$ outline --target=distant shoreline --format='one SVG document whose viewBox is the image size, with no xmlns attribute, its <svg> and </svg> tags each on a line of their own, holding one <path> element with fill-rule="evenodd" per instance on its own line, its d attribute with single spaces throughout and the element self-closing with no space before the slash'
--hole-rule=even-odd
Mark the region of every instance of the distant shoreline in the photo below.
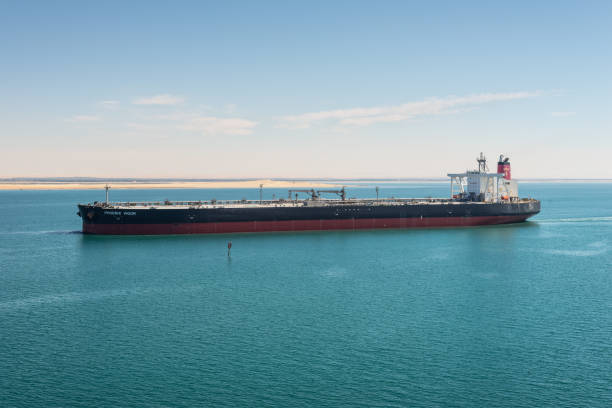
<svg viewBox="0 0 612 408">
<path fill-rule="evenodd" d="M 443 182 L 449 182 L 444 178 L 412 178 L 366 179 L 228 179 L 141 179 L 118 178 L 114 179 L 90 178 L 12 178 L 10 179 L 0 179 L 0 191 L 19 190 L 84 190 L 91 189 L 95 190 L 102 189 L 108 184 L 114 189 L 221 189 L 244 188 L 258 188 L 262 183 L 264 188 L 297 188 L 301 189 L 322 188 L 339 188 L 343 186 L 358 186 L 362 184 L 422 183 Z M 517 179 L 522 183 L 612 183 L 612 179 Z"/>
<path fill-rule="evenodd" d="M 23 181 L 15 182 L 8 182 L 0 179 L 0 191 L 15 190 L 86 190 L 93 189 L 95 190 L 104 189 L 105 185 L 110 185 L 112 189 L 221 189 L 244 188 L 258 188 L 262 183 L 264 188 L 297 188 L 301 189 L 322 188 L 331 188 L 342 187 L 338 184 L 307 181 L 252 180 L 218 181 L 133 181 L 130 182 L 108 180 L 106 181 L 35 181 L 27 182 Z"/>
</svg>

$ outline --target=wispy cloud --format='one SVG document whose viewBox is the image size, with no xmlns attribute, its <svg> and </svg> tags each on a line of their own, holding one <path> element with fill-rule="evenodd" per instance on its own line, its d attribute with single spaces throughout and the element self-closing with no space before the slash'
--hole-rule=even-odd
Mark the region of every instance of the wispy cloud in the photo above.
<svg viewBox="0 0 612 408">
<path fill-rule="evenodd" d="M 100 117 L 99 116 L 87 115 L 77 115 L 70 118 L 65 119 L 66 122 L 74 122 L 72 123 L 79 122 L 92 122 L 99 121 Z"/>
<path fill-rule="evenodd" d="M 572 116 L 576 114 L 576 112 L 572 111 L 559 111 L 557 112 L 551 112 L 551 116 L 556 117 L 563 117 Z"/>
<path fill-rule="evenodd" d="M 280 118 L 279 127 L 294 128 L 294 129 L 307 128 L 316 123 L 324 121 L 331 121 L 341 125 L 364 126 L 384 122 L 396 122 L 408 120 L 419 116 L 457 113 L 481 105 L 494 102 L 515 100 L 535 97 L 540 95 L 541 91 L 525 92 L 501 93 L 487 93 L 464 96 L 450 96 L 442 98 L 430 98 L 420 101 L 406 103 L 401 105 L 363 108 L 355 108 L 313 112 L 297 115 L 287 116 Z"/>
<path fill-rule="evenodd" d="M 106 101 L 102 101 L 99 103 L 104 109 L 113 110 L 118 109 L 120 105 L 120 101 L 114 100 L 104 100 Z"/>
<path fill-rule="evenodd" d="M 194 118 L 200 117 L 199 113 L 187 112 L 172 112 L 174 113 L 162 114 L 153 116 L 153 118 L 161 120 L 174 121 L 188 121 Z"/>
<path fill-rule="evenodd" d="M 143 131 L 153 131 L 158 130 L 158 127 L 153 125 L 140 123 L 135 123 L 131 122 L 133 123 L 127 123 L 127 127 L 134 130 Z"/>
<path fill-rule="evenodd" d="M 193 116 L 179 126 L 179 129 L 199 132 L 206 135 L 250 135 L 257 124 L 257 122 L 241 118 L 222 118 L 210 116 Z"/>
<path fill-rule="evenodd" d="M 236 112 L 237 106 L 236 104 L 231 103 L 225 105 L 224 110 L 227 114 L 231 114 L 235 112 Z"/>
<path fill-rule="evenodd" d="M 133 101 L 133 104 L 138 105 L 176 105 L 184 102 L 184 98 L 177 96 L 166 94 L 157 95 L 150 97 L 140 98 Z"/>
</svg>

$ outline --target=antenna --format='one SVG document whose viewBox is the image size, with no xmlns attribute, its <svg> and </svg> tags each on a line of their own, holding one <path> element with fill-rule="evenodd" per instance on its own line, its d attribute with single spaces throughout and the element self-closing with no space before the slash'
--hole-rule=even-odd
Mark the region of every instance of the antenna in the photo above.
<svg viewBox="0 0 612 408">
<path fill-rule="evenodd" d="M 105 201 L 107 205 L 108 203 L 108 199 L 109 189 L 111 188 L 108 184 L 104 187 L 105 189 L 105 194 L 106 196 Z"/>
</svg>

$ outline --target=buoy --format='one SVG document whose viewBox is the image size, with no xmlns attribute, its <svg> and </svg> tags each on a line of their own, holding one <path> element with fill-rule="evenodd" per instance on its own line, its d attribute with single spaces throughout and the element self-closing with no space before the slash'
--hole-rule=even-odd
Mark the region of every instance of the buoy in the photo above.
<svg viewBox="0 0 612 408">
<path fill-rule="evenodd" d="M 228 255 L 229 258 L 231 251 L 232 243 L 230 240 L 227 245 L 228 251 L 227 255 Z"/>
</svg>

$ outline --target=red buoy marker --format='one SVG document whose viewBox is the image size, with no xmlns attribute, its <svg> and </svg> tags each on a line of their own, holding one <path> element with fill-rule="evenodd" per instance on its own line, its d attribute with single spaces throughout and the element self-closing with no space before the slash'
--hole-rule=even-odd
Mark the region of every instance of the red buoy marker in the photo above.
<svg viewBox="0 0 612 408">
<path fill-rule="evenodd" d="M 229 258 L 231 251 L 232 243 L 230 240 L 227 245 L 228 251 L 227 255 L 228 255 Z"/>
</svg>

